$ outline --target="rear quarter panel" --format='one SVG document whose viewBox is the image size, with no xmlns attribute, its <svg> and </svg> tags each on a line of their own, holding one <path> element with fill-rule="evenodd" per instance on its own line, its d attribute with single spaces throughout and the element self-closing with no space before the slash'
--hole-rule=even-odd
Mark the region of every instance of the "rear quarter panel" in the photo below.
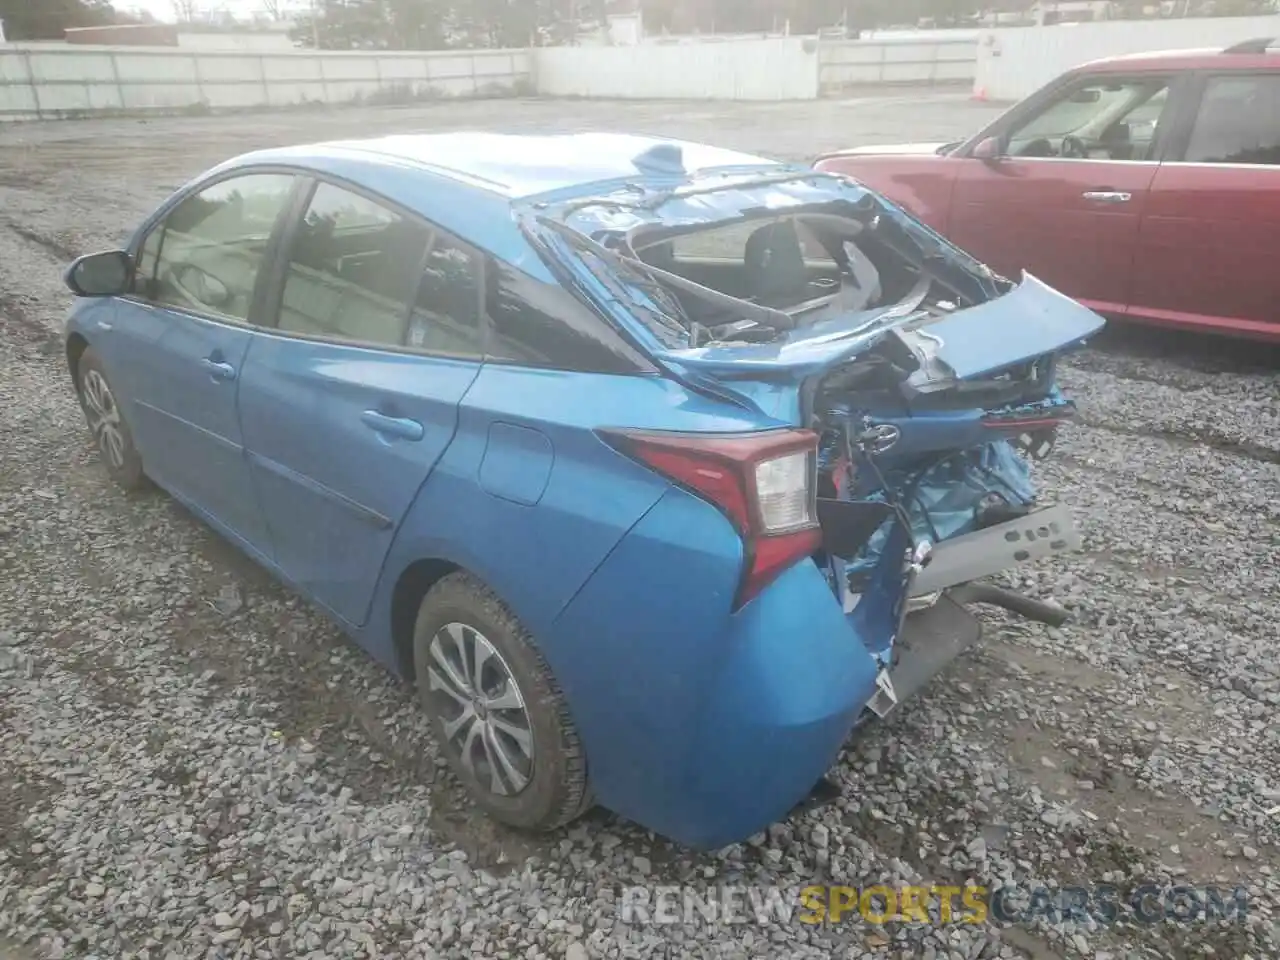
<svg viewBox="0 0 1280 960">
<path fill-rule="evenodd" d="M 554 620 L 630 529 L 638 523 L 671 486 L 668 481 L 607 445 L 594 431 L 602 427 L 724 431 L 760 429 L 774 424 L 692 394 L 662 377 L 574 373 L 486 363 L 461 405 L 457 434 L 408 513 L 385 562 L 364 644 L 384 663 L 403 670 L 393 646 L 390 616 L 393 588 L 405 570 L 418 560 L 444 560 L 472 572 L 494 589 L 536 637 L 553 670 L 560 676 L 562 660 Z M 720 520 L 715 507 L 699 502 L 697 508 Z M 644 584 L 635 584 L 634 597 L 642 597 Z"/>
<path fill-rule="evenodd" d="M 820 159 L 814 167 L 821 171 L 849 176 L 886 197 L 938 232 L 946 235 L 953 190 L 961 160 L 943 157 L 883 156 L 837 156 Z"/>
</svg>

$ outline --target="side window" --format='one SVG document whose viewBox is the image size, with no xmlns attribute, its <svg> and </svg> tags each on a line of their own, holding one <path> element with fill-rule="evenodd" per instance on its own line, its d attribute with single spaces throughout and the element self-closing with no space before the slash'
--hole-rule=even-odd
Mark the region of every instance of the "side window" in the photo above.
<svg viewBox="0 0 1280 960">
<path fill-rule="evenodd" d="M 1039 112 L 1012 129 L 1008 136 L 1007 152 L 1010 156 L 1032 158 L 1062 158 L 1143 161 L 1152 159 L 1160 123 L 1168 103 L 1170 82 L 1167 78 L 1144 77 L 1131 79 L 1102 79 L 1069 89 Z"/>
<path fill-rule="evenodd" d="M 377 345 L 403 345 L 406 341 L 410 301 L 431 233 L 426 226 L 357 194 L 324 182 L 317 186 L 291 247 L 278 324 L 279 330 Z"/>
<path fill-rule="evenodd" d="M 410 346 L 435 352 L 479 356 L 483 354 L 483 326 L 481 322 L 481 260 L 478 255 L 442 234 L 437 233 L 429 251 L 409 320 L 408 341 Z"/>
<path fill-rule="evenodd" d="M 492 333 L 487 353 L 492 357 L 528 366 L 601 373 L 633 373 L 652 370 L 650 363 L 630 346 L 600 317 L 563 287 L 535 279 L 506 264 L 489 258 L 485 266 L 486 304 Z"/>
<path fill-rule="evenodd" d="M 140 254 L 139 274 L 145 278 L 148 257 L 154 257 L 154 280 L 150 285 L 150 298 L 157 303 L 243 321 L 247 319 L 257 278 L 273 228 L 287 203 L 296 178 L 285 174 L 251 174 L 224 180 L 182 201 L 147 239 Z"/>
<path fill-rule="evenodd" d="M 1208 82 L 1184 158 L 1185 162 L 1280 165 L 1280 75 L 1217 77 Z"/>
</svg>

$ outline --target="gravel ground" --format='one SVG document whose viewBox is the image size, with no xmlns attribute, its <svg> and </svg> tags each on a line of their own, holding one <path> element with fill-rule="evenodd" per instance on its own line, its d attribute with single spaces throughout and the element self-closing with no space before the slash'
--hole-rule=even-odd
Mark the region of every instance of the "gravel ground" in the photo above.
<svg viewBox="0 0 1280 960">
<path fill-rule="evenodd" d="M 905 96 L 794 106 L 520 102 L 227 117 L 19 124 L 0 129 L 0 863 L 0 960 L 42 957 L 293 957 L 297 956 L 702 957 L 1280 957 L 1280 537 L 1276 355 L 1192 337 L 1119 334 L 1073 359 L 1063 375 L 1085 411 L 1041 476 L 1078 511 L 1087 551 L 1021 576 L 1030 591 L 1068 604 L 1076 620 L 1061 630 L 992 616 L 984 643 L 917 701 L 852 743 L 836 770 L 845 798 L 723 852 L 694 856 L 600 812 L 549 840 L 514 836 L 473 815 L 443 771 L 410 696 L 318 616 L 161 495 L 125 498 L 104 481 L 70 390 L 56 332 L 68 301 L 58 271 L 71 255 L 112 244 L 170 190 L 218 159 L 252 147 L 388 130 L 625 128 L 691 137 L 795 159 L 838 145 L 963 135 L 994 110 L 946 96 Z M 1243 884 L 1250 892 L 1246 924 L 1037 923 L 1022 926 L 625 924 L 618 919 L 619 886 L 629 884 L 965 883 Z"/>
</svg>

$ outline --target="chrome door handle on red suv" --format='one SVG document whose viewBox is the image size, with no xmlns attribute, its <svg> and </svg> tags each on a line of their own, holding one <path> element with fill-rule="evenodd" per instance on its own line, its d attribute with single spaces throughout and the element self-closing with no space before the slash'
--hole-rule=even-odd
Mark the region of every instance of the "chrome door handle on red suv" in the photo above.
<svg viewBox="0 0 1280 960">
<path fill-rule="evenodd" d="M 1127 192 L 1111 191 L 1102 190 L 1104 191 L 1087 191 L 1082 194 L 1082 197 L 1087 200 L 1108 203 L 1125 203 L 1131 200 L 1132 194 Z"/>
</svg>

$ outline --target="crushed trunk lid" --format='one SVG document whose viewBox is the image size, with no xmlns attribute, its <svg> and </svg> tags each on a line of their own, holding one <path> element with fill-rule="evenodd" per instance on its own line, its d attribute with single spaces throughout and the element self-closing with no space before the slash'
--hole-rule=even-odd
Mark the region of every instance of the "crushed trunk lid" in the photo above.
<svg viewBox="0 0 1280 960">
<path fill-rule="evenodd" d="M 1027 274 L 1018 285 L 1001 279 L 932 230 L 857 183 L 841 177 L 778 166 L 777 172 L 732 170 L 673 181 L 668 189 L 645 189 L 535 203 L 515 211 L 523 230 L 568 286 L 589 301 L 644 352 L 676 379 L 703 389 L 711 382 L 716 393 L 760 409 L 759 393 L 802 381 L 855 358 L 890 336 L 897 336 L 937 381 L 974 378 L 1080 345 L 1104 325 L 1103 318 Z M 665 237 L 770 217 L 836 216 L 863 223 L 875 243 L 919 272 L 920 283 L 897 302 L 844 313 L 828 309 L 819 320 L 789 314 L 713 291 L 751 324 L 761 318 L 768 327 L 770 313 L 782 320 L 771 339 L 760 342 L 720 334 L 705 343 L 671 313 L 672 281 L 687 282 L 625 253 L 633 236 Z M 934 309 L 939 289 L 956 291 L 947 310 Z"/>
<path fill-rule="evenodd" d="M 859 355 L 888 335 L 897 335 L 938 362 L 956 380 L 976 378 L 1050 354 L 1078 347 L 1104 327 L 1104 318 L 1051 288 L 1027 273 L 1020 284 L 1009 292 L 987 302 L 936 318 L 884 325 L 864 320 L 834 320 L 786 332 L 778 341 L 762 344 L 712 344 L 705 347 L 654 351 L 655 359 L 729 380 L 750 378 L 802 380 Z"/>
</svg>

